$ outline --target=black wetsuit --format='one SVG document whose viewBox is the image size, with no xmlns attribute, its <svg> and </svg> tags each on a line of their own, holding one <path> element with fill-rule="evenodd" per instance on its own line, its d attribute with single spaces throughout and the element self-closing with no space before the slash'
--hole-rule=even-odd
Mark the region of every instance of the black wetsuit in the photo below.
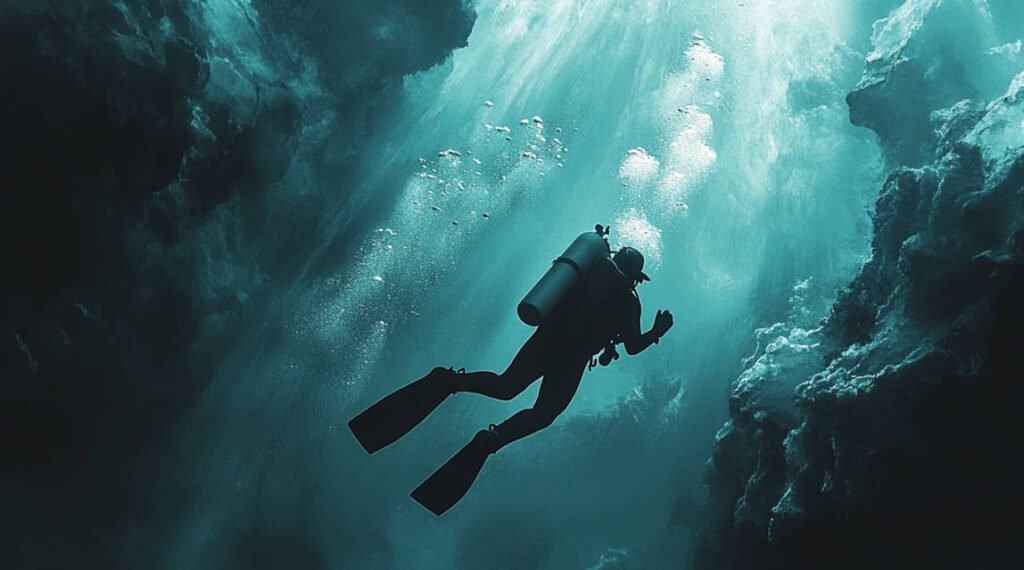
<svg viewBox="0 0 1024 570">
<path fill-rule="evenodd" d="M 583 283 L 568 295 L 522 347 L 507 369 L 500 375 L 493 372 L 476 372 L 460 375 L 456 383 L 456 391 L 476 393 L 507 401 L 520 394 L 539 378 L 544 377 L 537 400 L 532 407 L 519 412 L 495 427 L 499 447 L 531 434 L 550 425 L 567 407 L 574 396 L 590 358 L 618 336 L 628 341 L 640 338 L 640 304 L 631 281 L 622 274 L 611 259 L 607 257 L 591 269 Z"/>
</svg>

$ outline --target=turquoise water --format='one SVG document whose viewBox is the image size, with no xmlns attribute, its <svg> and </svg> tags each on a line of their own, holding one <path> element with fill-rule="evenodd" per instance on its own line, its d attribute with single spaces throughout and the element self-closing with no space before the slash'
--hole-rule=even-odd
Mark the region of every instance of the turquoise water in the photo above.
<svg viewBox="0 0 1024 570">
<path fill-rule="evenodd" d="M 12 447 L 0 472 L 17 567 L 620 569 L 791 567 L 818 559 L 866 560 L 931 540 L 922 560 L 966 560 L 999 542 L 991 560 L 1015 554 L 1014 528 L 983 520 L 993 508 L 1014 518 L 1018 439 L 1017 379 L 1022 245 L 1021 184 L 1024 4 L 1016 0 L 384 0 L 377 2 L 254 0 L 69 1 L 9 4 L 0 20 L 0 68 L 13 78 L 0 95 L 0 116 L 14 145 L 0 168 L 6 273 L 0 422 Z M 676 327 L 645 353 L 588 371 L 572 404 L 551 427 L 502 449 L 487 464 L 468 497 L 438 519 L 407 495 L 479 430 L 532 404 L 537 385 L 510 402 L 456 394 L 403 440 L 369 457 L 346 428 L 349 418 L 436 366 L 502 371 L 533 331 L 516 317 L 516 305 L 573 238 L 597 224 L 610 226 L 612 247 L 630 245 L 644 252 L 651 281 L 639 287 L 645 329 L 660 308 L 673 311 Z M 980 520 L 963 535 L 959 520 Z"/>
<path fill-rule="evenodd" d="M 793 2 L 480 2 L 468 45 L 434 68 L 407 77 L 385 127 L 352 144 L 359 156 L 357 181 L 342 216 L 323 233 L 324 245 L 340 239 L 353 244 L 345 257 L 310 262 L 335 269 L 308 277 L 282 297 L 274 311 L 277 342 L 264 344 L 258 331 L 229 358 L 195 413 L 201 432 L 203 497 L 181 535 L 178 566 L 216 551 L 217 536 L 238 517 L 281 515 L 280 525 L 298 525 L 333 567 L 427 568 L 492 567 L 571 568 L 628 559 L 645 568 L 685 559 L 701 495 L 700 474 L 717 429 L 726 417 L 725 395 L 754 345 L 753 330 L 797 310 L 821 310 L 868 255 L 870 207 L 882 177 L 881 153 L 871 133 L 850 124 L 844 98 L 860 77 L 874 19 L 891 3 Z M 456 395 L 407 438 L 370 458 L 346 431 L 345 421 L 378 398 L 438 365 L 501 370 L 532 331 L 517 320 L 514 306 L 573 237 L 597 223 L 610 224 L 612 245 L 632 245 L 645 253 L 652 281 L 640 287 L 646 328 L 659 307 L 673 310 L 677 325 L 661 343 L 643 354 L 587 373 L 574 403 L 552 427 L 505 449 L 489 463 L 467 499 L 439 520 L 408 499 L 406 494 L 480 428 L 531 404 L 536 387 L 509 403 Z M 807 291 L 796 308 L 790 300 L 798 283 Z M 185 428 L 182 437 L 190 446 L 198 439 Z"/>
</svg>

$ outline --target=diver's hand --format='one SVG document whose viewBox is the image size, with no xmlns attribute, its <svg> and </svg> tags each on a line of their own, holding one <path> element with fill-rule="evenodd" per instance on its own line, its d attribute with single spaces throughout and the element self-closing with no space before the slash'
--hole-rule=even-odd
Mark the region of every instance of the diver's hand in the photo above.
<svg viewBox="0 0 1024 570">
<path fill-rule="evenodd" d="M 653 329 L 659 339 L 673 326 L 674 322 L 671 312 L 667 310 L 659 310 L 656 315 Z"/>
</svg>

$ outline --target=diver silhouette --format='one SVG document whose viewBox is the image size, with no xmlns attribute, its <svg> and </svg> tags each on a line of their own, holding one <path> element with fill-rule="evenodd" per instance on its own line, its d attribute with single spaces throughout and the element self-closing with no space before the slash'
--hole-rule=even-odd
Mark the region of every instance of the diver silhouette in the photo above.
<svg viewBox="0 0 1024 570">
<path fill-rule="evenodd" d="M 588 365 L 594 366 L 594 355 L 603 350 L 599 361 L 604 366 L 619 357 L 614 345 L 622 343 L 628 355 L 635 355 L 656 343 L 674 324 L 669 310 L 658 310 L 652 329 L 641 333 L 641 307 L 635 286 L 650 279 L 643 271 L 644 258 L 638 250 L 624 246 L 612 256 L 606 238 L 608 230 L 599 224 L 594 231 L 579 236 L 524 299 L 517 311 L 526 324 L 539 325 L 502 374 L 488 371 L 468 372 L 438 367 L 422 378 L 386 397 L 349 422 L 350 429 L 367 452 L 372 453 L 396 441 L 417 425 L 452 393 L 467 392 L 510 401 L 543 376 L 538 397 L 532 407 L 517 412 L 503 422 L 476 433 L 475 438 L 415 490 L 411 497 L 439 516 L 463 497 L 481 470 L 487 457 L 510 443 L 551 425 L 573 399 Z"/>
</svg>

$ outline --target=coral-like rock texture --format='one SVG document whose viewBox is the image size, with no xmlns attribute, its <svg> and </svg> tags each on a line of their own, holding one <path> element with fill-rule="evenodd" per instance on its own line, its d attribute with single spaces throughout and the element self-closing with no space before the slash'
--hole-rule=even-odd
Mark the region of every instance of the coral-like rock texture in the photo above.
<svg viewBox="0 0 1024 570">
<path fill-rule="evenodd" d="M 972 43 L 999 37 L 1024 20 L 1020 7 L 996 2 L 981 10 L 972 2 L 907 2 L 875 26 L 874 46 L 860 85 L 847 97 L 853 122 L 876 130 L 892 169 L 879 194 L 874 211 L 871 256 L 820 322 L 790 322 L 762 332 L 767 339 L 734 385 L 730 403 L 730 421 L 720 430 L 707 474 L 714 522 L 701 551 L 700 564 L 716 568 L 1008 568 L 1024 560 L 1024 489 L 1024 384 L 1024 96 L 1024 76 L 1016 59 L 1000 65 L 998 49 L 984 50 Z"/>
<path fill-rule="evenodd" d="M 293 251 L 314 242 L 311 234 L 345 203 L 345 194 L 312 191 L 343 180 L 352 162 L 351 148 L 372 124 L 374 113 L 407 74 L 430 67 L 464 44 L 475 16 L 462 1 L 396 2 L 350 9 L 333 2 L 304 2 L 294 18 L 328 24 L 343 19 L 350 28 L 333 43 L 314 45 L 295 41 L 287 22 L 270 27 L 265 15 L 292 3 L 183 0 L 102 1 L 70 0 L 55 2 L 4 2 L 0 19 L 0 118 L 6 143 L 0 157 L 0 246 L 4 260 L 3 315 L 3 379 L 0 385 L 4 519 L 26 538 L 7 548 L 17 567 L 112 566 L 118 536 L 140 518 L 160 516 L 143 505 L 140 488 L 151 470 L 171 471 L 155 435 L 198 400 L 218 363 L 218 354 L 263 306 L 268 282 L 286 286 L 302 271 Z M 371 21 L 400 11 L 407 26 L 421 26 L 421 45 L 375 33 Z M 291 230 L 268 236 L 260 229 L 266 219 Z M 352 69 L 358 60 L 361 73 L 337 77 L 321 68 Z M 361 57 L 350 45 L 361 45 L 376 58 Z"/>
</svg>

